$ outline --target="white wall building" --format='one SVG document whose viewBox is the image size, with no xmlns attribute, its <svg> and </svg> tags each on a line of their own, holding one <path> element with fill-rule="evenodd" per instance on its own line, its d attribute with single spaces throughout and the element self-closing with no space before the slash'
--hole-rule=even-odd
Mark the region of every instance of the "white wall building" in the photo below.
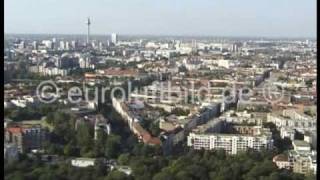
<svg viewBox="0 0 320 180">
<path fill-rule="evenodd" d="M 285 127 L 281 127 L 280 130 L 280 134 L 282 139 L 287 138 L 289 138 L 292 142 L 295 138 L 295 130 L 291 128 Z"/>
<path fill-rule="evenodd" d="M 75 158 L 77 159 L 72 159 L 71 161 L 71 165 L 77 167 L 85 167 L 94 166 L 97 162 L 97 160 L 93 158 Z"/>
<path fill-rule="evenodd" d="M 17 160 L 18 160 L 18 149 L 16 145 L 14 144 L 4 144 L 4 159 L 9 161 L 10 162 Z"/>
<path fill-rule="evenodd" d="M 190 133 L 188 137 L 188 140 L 187 145 L 192 147 L 195 149 L 205 149 L 209 150 L 216 149 L 224 149 L 227 153 L 232 154 L 236 154 L 241 151 L 245 151 L 249 149 L 250 148 L 256 150 L 260 150 L 264 148 L 269 149 L 273 148 L 273 140 L 271 136 L 272 135 L 268 133 L 259 135 L 252 135 L 230 134 L 218 134 L 214 133 L 210 134 L 202 134 Z"/>
<path fill-rule="evenodd" d="M 288 156 L 283 154 L 278 154 L 280 155 L 275 155 L 277 156 L 273 157 L 273 161 L 279 169 L 290 169 L 288 170 L 292 169 L 293 165 L 293 164 L 290 160 Z"/>
<path fill-rule="evenodd" d="M 284 117 L 280 115 L 274 114 L 269 113 L 267 116 L 267 122 L 271 122 L 275 124 L 278 127 L 276 128 L 286 127 L 298 130 L 312 130 L 316 128 L 316 119 L 314 118 L 306 118 L 305 116 L 301 116 L 297 113 L 285 113 L 287 116 L 287 114 L 291 116 Z"/>
<path fill-rule="evenodd" d="M 111 36 L 111 42 L 116 45 L 118 41 L 118 37 L 116 33 L 112 33 Z"/>
</svg>

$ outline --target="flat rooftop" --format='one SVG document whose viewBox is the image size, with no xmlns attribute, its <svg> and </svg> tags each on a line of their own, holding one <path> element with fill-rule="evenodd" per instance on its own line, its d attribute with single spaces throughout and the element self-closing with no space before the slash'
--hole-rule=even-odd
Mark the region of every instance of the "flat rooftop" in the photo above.
<svg viewBox="0 0 320 180">
<path fill-rule="evenodd" d="M 310 147 L 310 144 L 308 142 L 301 140 L 294 140 L 292 143 L 297 146 L 304 147 Z"/>
</svg>

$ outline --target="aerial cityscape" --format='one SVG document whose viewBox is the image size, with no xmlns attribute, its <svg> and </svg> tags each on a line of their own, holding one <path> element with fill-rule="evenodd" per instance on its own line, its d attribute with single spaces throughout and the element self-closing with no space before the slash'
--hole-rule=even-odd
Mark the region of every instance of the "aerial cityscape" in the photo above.
<svg viewBox="0 0 320 180">
<path fill-rule="evenodd" d="M 78 30 L 69 33 L 68 18 L 56 30 L 52 30 L 50 19 L 54 14 L 35 15 L 34 8 L 49 6 L 56 8 L 51 1 L 43 2 L 29 1 L 31 13 L 22 18 L 12 10 L 14 2 L 5 1 L 6 9 L 4 44 L 4 179 L 9 180 L 58 180 L 97 180 L 193 180 L 288 180 L 317 179 L 317 40 L 312 31 L 302 34 L 314 17 L 303 19 L 306 24 L 300 29 L 293 29 L 287 36 L 273 28 L 253 33 L 234 29 L 234 35 L 217 30 L 216 35 L 210 35 L 193 19 L 185 25 L 189 31 L 182 32 L 174 25 L 170 26 L 170 22 L 183 15 L 176 3 L 163 2 L 162 11 L 172 16 L 168 23 L 163 33 L 150 30 L 153 26 L 146 17 L 145 27 L 151 31 L 138 33 L 136 27 L 145 28 L 141 21 L 126 22 L 128 29 L 111 32 L 123 26 L 110 27 L 99 24 L 101 18 L 108 22 L 113 20 L 109 12 L 105 16 L 103 8 L 98 5 L 94 8 L 81 1 L 75 2 L 84 6 L 74 5 L 74 9 L 90 8 L 99 12 L 88 14 L 82 12 L 74 16 L 71 12 L 64 12 L 63 7 L 59 16 L 69 13 L 72 20 L 76 18 Z M 32 16 L 48 16 L 48 21 L 42 23 L 43 31 L 34 29 L 41 19 L 30 22 L 31 27 L 18 27 Z M 119 8 L 119 15 L 126 3 L 104 2 L 110 10 Z M 142 13 L 132 14 L 128 13 L 119 17 L 144 17 Z M 316 1 L 300 2 L 293 0 L 293 7 L 304 3 L 314 5 Z M 231 14 L 233 23 L 243 20 L 239 14 L 239 20 Z M 151 12 L 153 5 L 146 3 L 150 9 L 140 11 Z M 126 2 L 136 10 L 137 4 Z M 257 21 L 264 15 L 257 13 Z M 20 8 L 29 8 L 23 2 Z M 201 2 L 205 5 L 211 6 L 211 2 Z M 185 9 L 192 4 L 187 0 Z M 300 11 L 308 11 L 302 5 Z M 202 13 L 198 8 L 193 13 Z M 282 26 L 291 26 L 290 21 Z M 172 33 L 166 32 L 172 26 Z M 278 1 L 270 0 L 271 5 Z M 67 2 L 66 7 L 73 8 Z M 171 13 L 172 7 L 177 13 Z M 154 17 L 152 13 L 144 15 Z M 159 17 L 159 24 L 164 21 Z M 246 25 L 239 25 L 242 30 Z M 227 8 L 226 4 L 218 5 Z M 156 27 L 158 22 L 152 21 Z M 203 14 L 207 16 L 205 8 Z M 95 33 L 102 31 L 109 33 Z"/>
</svg>

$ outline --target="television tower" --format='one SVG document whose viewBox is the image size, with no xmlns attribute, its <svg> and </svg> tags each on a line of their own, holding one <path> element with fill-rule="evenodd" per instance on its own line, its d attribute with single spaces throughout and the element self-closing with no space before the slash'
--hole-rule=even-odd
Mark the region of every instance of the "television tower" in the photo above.
<svg viewBox="0 0 320 180">
<path fill-rule="evenodd" d="M 90 23 L 90 19 L 89 16 L 86 23 L 88 27 L 87 32 L 87 46 L 89 44 L 90 34 L 90 27 L 91 21 Z"/>
</svg>

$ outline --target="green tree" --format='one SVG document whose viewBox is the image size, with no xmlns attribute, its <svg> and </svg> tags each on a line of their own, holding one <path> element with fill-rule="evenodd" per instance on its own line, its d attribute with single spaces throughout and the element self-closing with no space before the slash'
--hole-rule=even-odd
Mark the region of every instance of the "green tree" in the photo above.
<svg viewBox="0 0 320 180">
<path fill-rule="evenodd" d="M 84 147 L 91 147 L 93 139 L 93 136 L 91 134 L 89 125 L 85 123 L 79 123 L 77 129 L 77 141 L 79 146 Z"/>
<path fill-rule="evenodd" d="M 129 164 L 130 156 L 130 154 L 126 153 L 125 154 L 121 154 L 118 158 L 118 163 L 121 165 L 125 165 Z"/>
<path fill-rule="evenodd" d="M 174 180 L 174 176 L 168 171 L 162 171 L 158 173 L 154 176 L 153 176 L 152 180 Z"/>
<path fill-rule="evenodd" d="M 131 178 L 127 177 L 127 175 L 122 172 L 118 171 L 111 171 L 106 178 L 106 180 L 126 180 Z"/>
<path fill-rule="evenodd" d="M 71 143 L 68 143 L 64 148 L 64 155 L 67 156 L 76 156 L 80 155 L 78 153 L 78 149 L 75 147 L 76 146 Z"/>
<path fill-rule="evenodd" d="M 187 171 L 183 170 L 179 171 L 177 174 L 176 172 L 175 179 L 180 180 L 192 180 L 192 179 L 190 175 Z"/>
<path fill-rule="evenodd" d="M 9 174 L 11 175 L 5 177 L 5 179 L 12 180 L 24 180 L 25 178 L 22 172 L 18 171 L 14 172 L 13 174 Z"/>
<path fill-rule="evenodd" d="M 119 153 L 120 146 L 121 144 L 121 140 L 120 136 L 116 135 L 109 135 L 107 139 L 106 146 L 106 150 L 105 155 L 110 158 L 115 158 Z"/>
<path fill-rule="evenodd" d="M 312 86 L 312 82 L 313 84 L 314 79 L 310 79 L 306 81 L 305 82 L 306 86 L 309 88 L 313 87 Z"/>
<path fill-rule="evenodd" d="M 99 157 L 104 156 L 105 149 L 107 138 L 107 134 L 101 129 L 99 130 L 98 130 L 97 134 L 97 138 L 94 143 L 94 153 L 96 157 Z"/>
</svg>

